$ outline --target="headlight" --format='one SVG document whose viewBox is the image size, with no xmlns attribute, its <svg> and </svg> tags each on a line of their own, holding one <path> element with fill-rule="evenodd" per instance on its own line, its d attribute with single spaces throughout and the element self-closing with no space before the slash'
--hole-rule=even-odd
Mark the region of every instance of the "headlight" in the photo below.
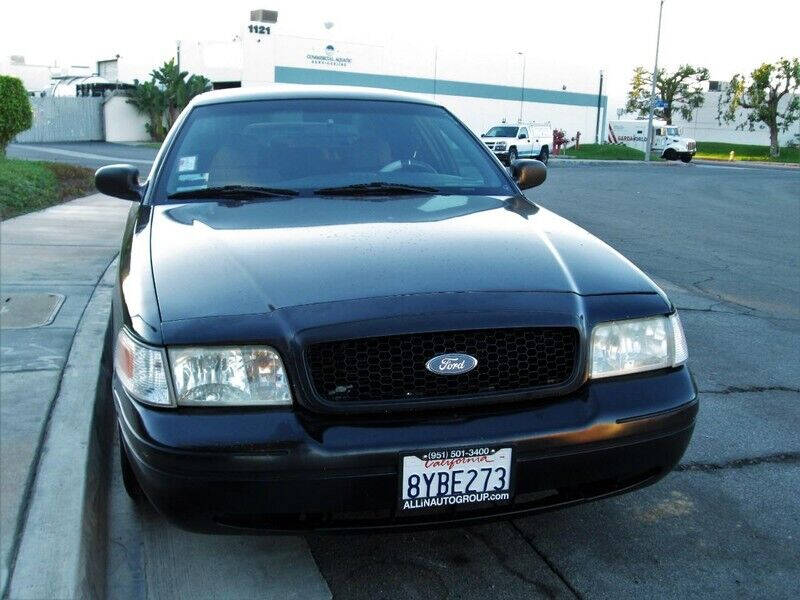
<svg viewBox="0 0 800 600">
<path fill-rule="evenodd" d="M 277 352 L 269 347 L 248 346 L 240 347 L 175 348 L 168 349 L 173 376 L 177 404 L 187 406 L 284 406 L 293 403 L 283 364 Z"/>
<path fill-rule="evenodd" d="M 683 330 L 678 314 L 597 324 L 592 332 L 590 348 L 590 377 L 597 378 L 616 376 L 670 367 L 678 366 L 687 360 L 688 352 Z"/>
<path fill-rule="evenodd" d="M 162 406 L 170 406 L 171 402 L 168 387 L 164 350 L 147 346 L 133 339 L 126 330 L 122 329 L 118 334 L 115 348 L 114 363 L 115 372 L 124 388 L 131 396 L 144 403 Z"/>
</svg>

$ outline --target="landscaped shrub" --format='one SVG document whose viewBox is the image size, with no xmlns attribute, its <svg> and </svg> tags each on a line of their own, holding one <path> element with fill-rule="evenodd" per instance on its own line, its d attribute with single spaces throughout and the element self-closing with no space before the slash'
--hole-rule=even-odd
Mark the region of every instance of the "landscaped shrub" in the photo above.
<svg viewBox="0 0 800 600">
<path fill-rule="evenodd" d="M 28 129 L 32 126 L 33 115 L 27 93 L 20 79 L 13 77 L 0 75 L 0 156 L 4 156 L 7 146 L 17 134 Z"/>
</svg>

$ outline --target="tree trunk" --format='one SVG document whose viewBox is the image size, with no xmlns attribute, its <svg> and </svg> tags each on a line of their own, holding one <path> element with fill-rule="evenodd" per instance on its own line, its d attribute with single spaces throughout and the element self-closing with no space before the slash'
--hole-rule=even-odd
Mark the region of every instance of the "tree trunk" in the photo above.
<svg viewBox="0 0 800 600">
<path fill-rule="evenodd" d="M 778 158 L 780 150 L 778 143 L 778 128 L 776 124 L 770 124 L 770 156 L 773 158 Z"/>
<path fill-rule="evenodd" d="M 778 143 L 778 103 L 779 99 L 776 95 L 774 90 L 770 90 L 770 94 L 768 102 L 769 111 L 767 124 L 770 132 L 770 155 L 773 159 L 778 158 L 780 150 Z"/>
</svg>

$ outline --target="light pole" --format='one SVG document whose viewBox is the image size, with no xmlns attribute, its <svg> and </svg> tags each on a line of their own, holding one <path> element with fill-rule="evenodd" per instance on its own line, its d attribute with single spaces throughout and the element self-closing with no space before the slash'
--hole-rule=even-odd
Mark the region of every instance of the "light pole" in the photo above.
<svg viewBox="0 0 800 600">
<path fill-rule="evenodd" d="M 520 106 L 520 111 L 519 122 L 522 123 L 523 117 L 524 96 L 525 92 L 525 81 L 526 59 L 526 54 L 523 52 L 517 52 L 518 55 L 522 56 L 523 60 L 522 71 L 522 81 L 521 85 Z"/>
<path fill-rule="evenodd" d="M 596 144 L 601 144 L 600 118 L 601 106 L 602 102 L 603 80 L 604 74 L 603 70 L 600 70 L 599 88 L 597 102 L 596 127 Z"/>
<path fill-rule="evenodd" d="M 434 49 L 434 65 L 433 96 L 434 102 L 436 99 L 437 90 L 438 72 L 438 45 Z"/>
<path fill-rule="evenodd" d="M 658 58 L 660 39 L 661 24 L 664 0 L 660 0 L 656 50 L 654 68 L 652 76 L 652 80 L 648 121 L 648 128 L 645 156 L 645 160 L 649 162 L 652 144 L 652 127 L 654 111 L 655 95 L 656 83 L 658 75 Z"/>
</svg>

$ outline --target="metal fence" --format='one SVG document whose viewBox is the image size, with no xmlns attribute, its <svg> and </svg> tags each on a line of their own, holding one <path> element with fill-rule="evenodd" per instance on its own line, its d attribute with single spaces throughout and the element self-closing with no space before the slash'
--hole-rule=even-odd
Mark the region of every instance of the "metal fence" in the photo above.
<svg viewBox="0 0 800 600">
<path fill-rule="evenodd" d="M 32 128 L 16 136 L 16 141 L 20 143 L 43 142 L 92 141 L 104 140 L 102 111 L 103 97 L 35 97 L 30 99 L 34 115 Z"/>
</svg>

